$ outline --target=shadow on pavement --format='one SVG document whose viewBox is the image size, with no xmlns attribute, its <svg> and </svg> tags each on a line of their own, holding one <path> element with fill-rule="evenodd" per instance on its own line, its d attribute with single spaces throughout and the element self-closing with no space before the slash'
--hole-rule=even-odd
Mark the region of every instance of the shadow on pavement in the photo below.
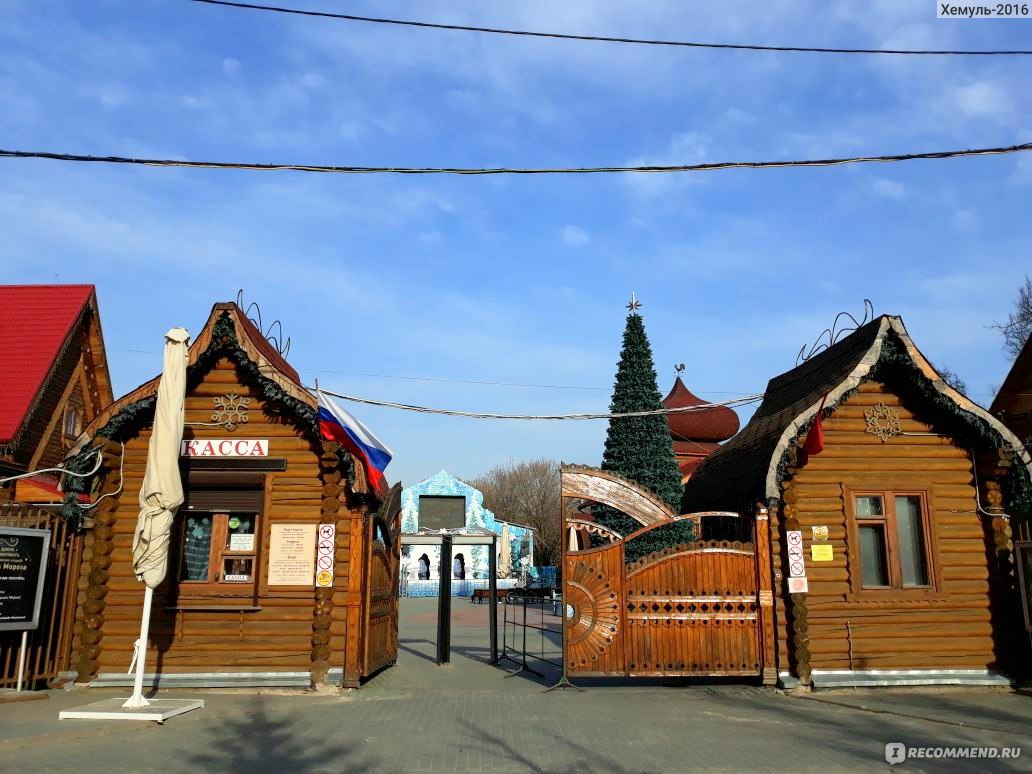
<svg viewBox="0 0 1032 774">
<path fill-rule="evenodd" d="M 546 769 L 502 738 L 471 721 L 464 721 L 465 725 L 479 738 L 487 742 L 494 748 L 492 752 L 497 755 L 508 764 L 514 763 L 533 772 L 559 771 L 566 772 L 623 772 L 631 770 L 621 766 L 612 759 L 599 751 L 577 743 L 566 737 L 553 737 L 556 746 L 566 752 L 565 757 L 575 757 L 573 762 L 566 761 L 559 767 Z M 645 771 L 636 767 L 634 771 Z"/>
<path fill-rule="evenodd" d="M 269 714 L 266 701 L 260 696 L 247 709 L 235 716 L 226 716 L 216 725 L 207 726 L 205 739 L 196 739 L 196 749 L 187 759 L 192 769 L 199 771 L 219 771 L 248 773 L 263 771 L 289 771 L 298 772 L 319 770 L 358 772 L 370 771 L 377 768 L 378 762 L 363 752 L 359 762 L 354 743 L 344 744 L 337 740 L 308 734 L 295 728 L 296 722 L 282 716 L 273 717 Z"/>
</svg>

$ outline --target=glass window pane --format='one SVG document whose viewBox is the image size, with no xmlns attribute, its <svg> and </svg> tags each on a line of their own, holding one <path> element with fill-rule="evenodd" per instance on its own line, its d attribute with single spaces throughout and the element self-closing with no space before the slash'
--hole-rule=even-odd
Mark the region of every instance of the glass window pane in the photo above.
<svg viewBox="0 0 1032 774">
<path fill-rule="evenodd" d="M 856 496 L 856 514 L 857 518 L 870 518 L 883 517 L 884 513 L 882 499 L 882 497 L 877 495 L 872 495 L 868 496 Z"/>
<path fill-rule="evenodd" d="M 184 545 L 183 580 L 192 581 L 206 581 L 208 578 L 213 518 L 211 514 L 191 514 L 187 516 Z"/>
<path fill-rule="evenodd" d="M 928 577 L 926 565 L 921 506 L 921 497 L 913 495 L 900 495 L 895 497 L 896 520 L 900 553 L 903 586 L 928 586 Z"/>
<path fill-rule="evenodd" d="M 227 583 L 236 583 L 251 582 L 253 578 L 253 558 L 231 557 L 225 557 L 223 560 L 223 573 L 222 580 Z"/>
<path fill-rule="evenodd" d="M 225 549 L 232 551 L 255 551 L 254 532 L 256 517 L 252 514 L 217 514 L 227 519 L 227 535 Z"/>
<path fill-rule="evenodd" d="M 880 525 L 864 525 L 859 528 L 862 572 L 861 578 L 863 587 L 881 587 L 888 586 L 889 582 L 885 552 L 884 527 Z"/>
</svg>

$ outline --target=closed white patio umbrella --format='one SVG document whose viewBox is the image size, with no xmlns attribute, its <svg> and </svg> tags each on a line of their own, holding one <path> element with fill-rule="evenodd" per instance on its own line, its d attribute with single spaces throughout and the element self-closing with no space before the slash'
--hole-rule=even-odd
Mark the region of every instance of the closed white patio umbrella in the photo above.
<svg viewBox="0 0 1032 774">
<path fill-rule="evenodd" d="M 170 533 L 173 517 L 184 499 L 179 463 L 180 447 L 184 433 L 186 376 L 189 334 L 184 328 L 173 328 L 165 336 L 163 368 L 158 388 L 153 427 L 149 443 L 145 475 L 139 496 L 140 510 L 133 542 L 133 563 L 137 578 L 145 583 L 144 600 L 140 636 L 135 645 L 134 660 L 136 668 L 133 695 L 122 705 L 127 708 L 141 708 L 150 705 L 143 695 L 142 688 L 153 589 L 163 581 L 167 570 Z"/>
</svg>

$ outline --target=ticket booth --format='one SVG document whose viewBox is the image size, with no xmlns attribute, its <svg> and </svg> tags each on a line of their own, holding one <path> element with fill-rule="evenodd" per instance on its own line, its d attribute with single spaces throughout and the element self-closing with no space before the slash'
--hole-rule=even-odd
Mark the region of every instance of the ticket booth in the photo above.
<svg viewBox="0 0 1032 774">
<path fill-rule="evenodd" d="M 382 498 L 366 482 L 362 469 L 339 445 L 319 438 L 315 400 L 279 351 L 234 303 L 219 303 L 192 342 L 189 352 L 185 434 L 179 458 L 185 497 L 172 526 L 167 577 L 155 593 L 151 619 L 147 682 L 163 686 L 305 686 L 324 684 L 357 686 L 364 677 L 395 661 L 397 650 L 397 582 L 400 523 L 400 486 Z M 97 506 L 86 513 L 88 533 L 79 579 L 73 662 L 80 684 L 125 686 L 142 608 L 143 584 L 134 577 L 131 551 L 158 383 L 157 377 L 112 404 L 90 423 L 74 450 L 79 456 L 101 448 L 104 463 L 96 479 L 88 482 Z"/>
</svg>

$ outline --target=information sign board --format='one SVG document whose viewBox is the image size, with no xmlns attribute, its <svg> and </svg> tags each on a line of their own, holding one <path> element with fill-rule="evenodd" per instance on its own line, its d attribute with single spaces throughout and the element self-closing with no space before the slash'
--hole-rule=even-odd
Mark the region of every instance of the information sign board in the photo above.
<svg viewBox="0 0 1032 774">
<path fill-rule="evenodd" d="M 32 630 L 38 628 L 50 540 L 50 530 L 28 529 L 8 527 L 0 527 L 0 630 Z"/>
</svg>

